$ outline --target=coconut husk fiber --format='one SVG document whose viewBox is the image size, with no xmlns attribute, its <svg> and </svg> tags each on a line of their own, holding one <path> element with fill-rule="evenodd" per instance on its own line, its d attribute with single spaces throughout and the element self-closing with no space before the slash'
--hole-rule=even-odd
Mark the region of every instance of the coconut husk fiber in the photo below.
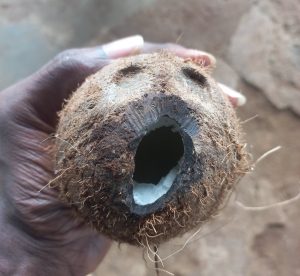
<svg viewBox="0 0 300 276">
<path fill-rule="evenodd" d="M 138 245 L 157 245 L 194 228 L 209 220 L 220 208 L 238 181 L 248 168 L 247 155 L 241 136 L 240 124 L 232 107 L 227 98 L 205 68 L 189 60 L 185 60 L 168 53 L 160 53 L 139 55 L 118 60 L 88 78 L 67 102 L 60 114 L 60 120 L 57 132 L 56 155 L 57 183 L 60 190 L 60 197 L 74 208 L 76 215 L 82 218 L 99 232 L 117 241 Z M 166 177 L 171 178 L 163 184 L 169 186 L 168 190 L 154 201 L 147 203 L 148 196 L 154 196 L 154 191 Z M 141 200 L 147 199 L 145 205 L 135 194 L 135 188 L 140 182 L 143 187 L 152 187 Z M 168 174 L 173 167 L 173 173 Z"/>
</svg>

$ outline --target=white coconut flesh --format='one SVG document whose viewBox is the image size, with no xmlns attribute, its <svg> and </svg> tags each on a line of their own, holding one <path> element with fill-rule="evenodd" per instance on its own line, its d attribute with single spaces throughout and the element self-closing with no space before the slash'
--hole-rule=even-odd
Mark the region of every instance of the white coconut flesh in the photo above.
<svg viewBox="0 0 300 276">
<path fill-rule="evenodd" d="M 139 144 L 135 158 L 135 170 L 133 180 L 133 197 L 135 204 L 143 206 L 146 205 L 151 204 L 163 197 L 171 188 L 179 172 L 179 162 L 183 155 L 184 148 L 181 136 L 178 130 L 178 125 L 174 121 L 167 117 L 165 117 L 149 129 L 147 133 Z"/>
<path fill-rule="evenodd" d="M 171 169 L 169 173 L 164 177 L 162 177 L 158 184 L 148 183 L 136 183 L 135 181 L 133 188 L 133 197 L 136 204 L 141 205 L 147 205 L 153 203 L 167 193 L 170 189 L 176 177 L 179 170 L 178 167 L 174 167 L 176 168 Z"/>
</svg>

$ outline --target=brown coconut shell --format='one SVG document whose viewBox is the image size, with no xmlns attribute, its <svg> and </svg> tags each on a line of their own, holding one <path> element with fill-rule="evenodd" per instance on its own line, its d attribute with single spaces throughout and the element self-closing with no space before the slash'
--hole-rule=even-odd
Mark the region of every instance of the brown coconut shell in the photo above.
<svg viewBox="0 0 300 276">
<path fill-rule="evenodd" d="M 57 180 L 61 198 L 74 207 L 76 213 L 100 232 L 115 240 L 137 245 L 158 244 L 183 233 L 209 220 L 220 208 L 236 183 L 247 170 L 247 156 L 244 145 L 241 141 L 240 125 L 231 104 L 216 83 L 203 67 L 167 53 L 156 53 L 135 56 L 118 60 L 90 77 L 85 82 L 72 96 L 60 114 L 60 120 L 57 132 Z M 163 118 L 167 118 L 175 123 L 181 139 L 183 150 L 181 158 L 178 162 L 179 170 L 169 191 L 153 203 L 145 205 L 138 205 L 133 198 L 133 188 L 136 156 L 141 141 L 153 130 L 153 126 Z"/>
</svg>

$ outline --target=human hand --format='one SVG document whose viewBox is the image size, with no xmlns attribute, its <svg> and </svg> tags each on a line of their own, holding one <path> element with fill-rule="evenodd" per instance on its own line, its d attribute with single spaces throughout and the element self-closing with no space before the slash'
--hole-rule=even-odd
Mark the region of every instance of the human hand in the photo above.
<svg viewBox="0 0 300 276">
<path fill-rule="evenodd" d="M 58 192 L 55 188 L 49 189 L 48 184 L 54 176 L 54 168 L 52 151 L 53 141 L 49 138 L 55 131 L 58 119 L 57 113 L 62 107 L 64 100 L 84 81 L 86 77 L 110 63 L 115 59 L 142 52 L 151 52 L 163 49 L 169 50 L 184 58 L 198 58 L 206 67 L 214 63 L 214 58 L 203 52 L 187 49 L 175 44 L 156 44 L 144 43 L 142 37 L 135 36 L 97 47 L 81 49 L 68 50 L 60 54 L 33 75 L 0 93 L 0 233 L 0 271 L 5 275 L 83 275 L 94 270 L 105 254 L 110 244 L 109 240 L 97 233 L 79 219 L 75 219 L 70 208 L 58 200 Z M 233 104 L 238 103 L 237 97 L 229 96 Z"/>
</svg>

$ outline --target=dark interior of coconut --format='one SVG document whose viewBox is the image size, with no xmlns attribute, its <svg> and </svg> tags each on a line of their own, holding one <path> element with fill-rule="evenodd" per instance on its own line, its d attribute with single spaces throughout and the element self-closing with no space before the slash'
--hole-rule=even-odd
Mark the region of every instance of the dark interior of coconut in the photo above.
<svg viewBox="0 0 300 276">
<path fill-rule="evenodd" d="M 137 149 L 135 157 L 135 169 L 133 177 L 134 182 L 133 195 L 135 203 L 139 205 L 145 205 L 153 203 L 167 193 L 171 187 L 179 170 L 179 162 L 183 155 L 184 151 L 184 147 L 182 139 L 178 129 L 178 124 L 167 117 L 164 117 L 156 123 L 141 140 Z"/>
</svg>

